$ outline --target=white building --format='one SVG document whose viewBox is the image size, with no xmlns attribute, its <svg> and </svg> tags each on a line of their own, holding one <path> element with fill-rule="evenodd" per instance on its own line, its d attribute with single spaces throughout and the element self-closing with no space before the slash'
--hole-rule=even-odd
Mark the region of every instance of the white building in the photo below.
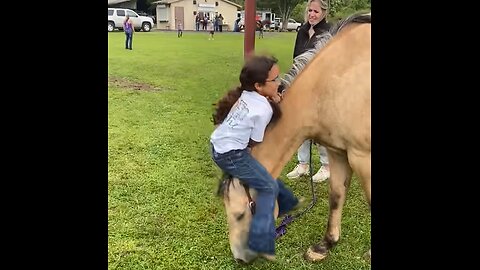
<svg viewBox="0 0 480 270">
<path fill-rule="evenodd" d="M 209 19 L 213 19 L 217 15 L 221 14 L 224 19 L 223 22 L 223 31 L 233 31 L 233 25 L 237 17 L 237 11 L 242 9 L 242 6 L 227 0 L 159 0 L 161 1 L 152 2 L 152 4 L 157 4 L 156 11 L 157 17 L 157 29 L 161 29 L 172 30 L 176 29 L 179 24 L 183 25 L 183 30 L 196 30 L 195 21 L 195 17 L 198 13 L 203 16 L 207 16 Z"/>
</svg>

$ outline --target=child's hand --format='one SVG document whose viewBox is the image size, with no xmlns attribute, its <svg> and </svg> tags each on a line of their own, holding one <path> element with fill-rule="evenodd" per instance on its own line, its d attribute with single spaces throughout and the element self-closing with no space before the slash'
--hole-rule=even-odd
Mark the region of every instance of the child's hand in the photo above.
<svg viewBox="0 0 480 270">
<path fill-rule="evenodd" d="M 282 94 L 278 93 L 275 93 L 277 94 L 271 97 L 269 97 L 269 101 L 270 100 L 276 103 L 280 103 L 283 98 Z"/>
</svg>

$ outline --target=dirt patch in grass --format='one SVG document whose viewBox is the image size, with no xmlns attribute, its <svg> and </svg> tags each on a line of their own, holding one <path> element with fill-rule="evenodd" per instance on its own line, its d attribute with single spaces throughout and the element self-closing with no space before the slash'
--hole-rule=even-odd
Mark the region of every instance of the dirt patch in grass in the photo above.
<svg viewBox="0 0 480 270">
<path fill-rule="evenodd" d="M 141 91 L 157 91 L 161 90 L 160 88 L 150 84 L 146 83 L 132 81 L 126 78 L 117 77 L 113 77 L 109 76 L 108 78 L 109 84 L 110 84 L 116 87 L 121 88 L 131 89 Z"/>
</svg>

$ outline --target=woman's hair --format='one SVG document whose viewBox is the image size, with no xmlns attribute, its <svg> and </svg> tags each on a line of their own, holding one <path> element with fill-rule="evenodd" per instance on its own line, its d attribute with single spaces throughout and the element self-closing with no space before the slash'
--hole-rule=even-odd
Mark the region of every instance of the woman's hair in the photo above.
<svg viewBox="0 0 480 270">
<path fill-rule="evenodd" d="M 215 126 L 223 122 L 232 107 L 237 101 L 241 95 L 242 91 L 256 91 L 254 83 L 265 84 L 269 73 L 272 68 L 278 61 L 275 57 L 263 56 L 254 56 L 247 60 L 241 70 L 239 78 L 240 82 L 240 85 L 226 93 L 214 106 L 216 105 L 215 111 L 212 115 L 212 119 Z M 271 121 L 277 120 L 280 116 L 280 111 L 277 104 L 270 102 L 271 103 L 274 114 Z"/>
<path fill-rule="evenodd" d="M 320 21 L 327 17 L 329 6 L 329 0 L 309 0 L 306 6 L 304 17 L 305 23 L 309 22 L 308 21 L 308 13 L 309 7 L 312 2 L 317 2 L 319 3 L 322 10 L 322 18 Z"/>
</svg>

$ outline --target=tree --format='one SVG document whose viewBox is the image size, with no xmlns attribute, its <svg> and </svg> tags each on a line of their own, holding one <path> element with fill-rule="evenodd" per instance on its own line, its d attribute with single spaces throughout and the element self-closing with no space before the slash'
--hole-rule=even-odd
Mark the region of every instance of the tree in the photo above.
<svg viewBox="0 0 480 270">
<path fill-rule="evenodd" d="M 279 0 L 273 2 L 277 2 L 278 9 L 278 13 L 279 13 L 282 19 L 283 24 L 282 27 L 282 31 L 285 31 L 287 27 L 288 21 L 294 8 L 301 2 L 306 1 L 304 0 Z"/>
<path fill-rule="evenodd" d="M 245 0 L 228 0 L 230 1 L 240 5 L 243 7 L 244 7 L 244 4 Z"/>
<path fill-rule="evenodd" d="M 349 15 L 357 12 L 364 11 L 369 11 L 371 8 L 371 0 L 330 0 L 330 7 L 329 14 L 330 20 L 335 21 L 341 18 L 344 18 Z"/>
<path fill-rule="evenodd" d="M 298 22 L 302 22 L 305 23 L 304 20 L 304 16 L 307 3 L 306 0 L 305 2 L 298 4 L 293 10 L 290 17 L 294 19 L 294 20 Z"/>
</svg>

